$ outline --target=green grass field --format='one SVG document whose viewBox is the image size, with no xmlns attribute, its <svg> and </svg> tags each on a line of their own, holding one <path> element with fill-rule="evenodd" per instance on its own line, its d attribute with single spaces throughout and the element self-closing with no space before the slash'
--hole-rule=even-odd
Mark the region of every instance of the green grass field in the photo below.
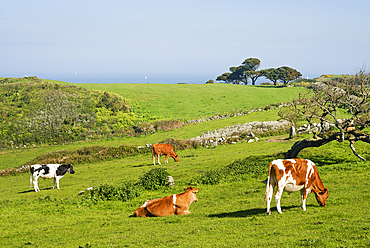
<svg viewBox="0 0 370 248">
<path fill-rule="evenodd" d="M 216 84 L 121 84 L 88 84 L 72 84 L 92 90 L 98 90 L 116 93 L 121 95 L 132 102 L 133 107 L 138 108 L 142 111 L 148 112 L 154 119 L 181 119 L 186 120 L 226 113 L 260 107 L 264 107 L 270 104 L 290 101 L 305 89 L 298 87 L 274 87 L 256 86 L 234 85 L 218 83 Z"/>
<path fill-rule="evenodd" d="M 251 155 L 266 155 L 270 156 L 287 151 L 299 138 L 290 141 L 287 134 L 282 136 L 261 138 L 259 142 L 224 145 L 209 149 L 203 148 L 176 151 L 181 158 L 177 164 L 171 158 L 168 165 L 163 163 L 160 167 L 165 168 L 175 179 L 175 188 L 143 192 L 139 197 L 126 202 L 114 201 L 99 202 L 95 204 L 84 200 L 78 193 L 86 188 L 103 184 L 119 186 L 125 182 L 137 180 L 140 176 L 159 165 L 153 166 L 150 154 L 94 163 L 81 164 L 74 166 L 76 173 L 72 175 L 68 174 L 60 181 L 60 190 L 52 190 L 52 180 L 39 180 L 40 192 L 36 193 L 29 185 L 29 173 L 0 178 L 0 247 L 257 247 L 370 247 L 370 213 L 369 162 L 362 162 L 353 155 L 347 143 L 330 143 L 322 147 L 306 149 L 300 153 L 301 157 L 311 159 L 319 166 L 318 170 L 325 187 L 329 188 L 329 196 L 326 207 L 320 207 L 311 193 L 308 198 L 306 212 L 302 211 L 299 193 L 283 194 L 281 205 L 284 212 L 280 215 L 276 212 L 275 201 L 272 202 L 272 215 L 267 217 L 264 195 L 266 185 L 259 181 L 266 178 L 267 174 L 256 177 L 248 176 L 233 181 L 212 185 L 195 185 L 201 189 L 198 195 L 199 201 L 192 204 L 190 208 L 192 214 L 184 216 L 171 216 L 160 218 L 133 218 L 132 213 L 147 199 L 161 197 L 182 192 L 190 183 L 191 179 L 205 171 L 224 167 L 236 160 L 245 158 Z M 278 120 L 277 109 L 244 116 L 191 125 L 167 132 L 160 132 L 146 136 L 98 141 L 20 150 L 4 150 L 0 155 L 0 169 L 14 167 L 47 152 L 64 149 L 75 150 L 81 147 L 94 145 L 117 146 L 124 144 L 143 145 L 148 142 L 153 143 L 170 138 L 187 139 L 198 135 L 205 131 L 236 124 L 258 120 Z M 356 151 L 370 160 L 370 145 L 356 142 Z M 213 111 L 227 111 L 228 105 L 226 101 L 209 108 Z M 155 87 L 147 90 L 148 98 L 152 91 L 157 92 L 165 89 L 165 85 L 142 85 Z M 182 86 L 206 89 L 205 85 L 172 85 L 172 89 Z M 222 95 L 223 85 L 211 85 L 212 89 L 219 89 L 215 94 Z M 159 109 L 155 115 L 170 118 L 165 112 L 170 110 Z M 154 109 L 149 100 L 141 103 L 148 111 Z M 258 97 L 254 101 L 256 107 L 268 104 Z M 196 110 L 207 112 L 207 106 L 200 104 Z M 257 87 L 234 86 L 239 89 L 260 89 Z M 186 100 L 198 101 L 196 96 L 189 96 Z M 172 103 L 174 99 L 164 98 L 167 103 Z M 239 106 L 247 106 L 251 102 L 246 101 Z M 104 87 L 100 85 L 89 85 L 85 87 Z M 232 91 L 234 87 L 227 86 L 228 92 Z M 192 102 L 188 105 L 194 107 L 197 103 Z M 291 92 L 292 99 L 298 93 Z M 173 111 L 173 115 L 177 118 L 179 114 Z M 193 117 L 189 110 L 188 117 Z"/>
</svg>

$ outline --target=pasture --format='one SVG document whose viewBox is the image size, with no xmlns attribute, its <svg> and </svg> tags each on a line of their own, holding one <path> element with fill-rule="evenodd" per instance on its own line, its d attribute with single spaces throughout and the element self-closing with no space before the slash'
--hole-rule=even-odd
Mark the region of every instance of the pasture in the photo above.
<svg viewBox="0 0 370 248">
<path fill-rule="evenodd" d="M 270 104 L 290 101 L 306 88 L 298 87 L 275 87 L 253 86 L 222 84 L 223 83 L 211 84 L 88 84 L 72 84 L 90 90 L 97 90 L 106 91 L 119 94 L 130 101 L 131 105 L 135 110 L 140 112 L 149 113 L 153 120 L 174 119 L 190 120 L 202 117 L 211 116 L 217 114 L 222 114 L 242 110 L 247 110 L 252 108 L 263 107 Z M 53 84 L 55 82 L 51 80 L 44 80 Z"/>
<path fill-rule="evenodd" d="M 347 143 L 330 143 L 322 147 L 306 149 L 299 155 L 315 162 L 325 187 L 329 189 L 329 196 L 326 207 L 319 207 L 313 194 L 309 194 L 307 202 L 307 211 L 302 211 L 299 193 L 283 194 L 281 201 L 283 214 L 279 215 L 272 200 L 272 215 L 267 217 L 264 195 L 266 185 L 260 182 L 267 177 L 267 163 L 264 175 L 239 177 L 213 185 L 195 185 L 201 189 L 197 194 L 199 201 L 192 204 L 190 208 L 191 214 L 183 216 L 171 216 L 160 218 L 132 218 L 133 211 L 143 204 L 145 200 L 183 192 L 183 188 L 189 186 L 193 178 L 206 171 L 224 167 L 238 159 L 243 159 L 251 155 L 277 156 L 278 153 L 287 151 L 298 139 L 289 140 L 287 133 L 274 137 L 261 138 L 259 142 L 223 145 L 210 149 L 202 148 L 176 151 L 180 158 L 176 164 L 171 157 L 168 164 L 152 165 L 151 154 L 139 155 L 132 157 L 100 162 L 74 165 L 75 175 L 67 174 L 60 182 L 60 190 L 52 190 L 53 179 L 39 180 L 40 192 L 36 193 L 29 185 L 29 173 L 0 177 L 0 247 L 254 247 L 258 246 L 293 247 L 365 247 L 370 245 L 370 215 L 369 162 L 362 162 L 352 154 Z M 47 152 L 64 149 L 75 150 L 83 146 L 99 145 L 116 146 L 123 144 L 141 145 L 158 142 L 168 138 L 187 139 L 199 135 L 203 132 L 230 125 L 258 120 L 274 120 L 278 118 L 276 109 L 264 112 L 259 112 L 244 116 L 191 125 L 167 132 L 160 132 L 146 136 L 80 143 L 20 150 L 5 150 L 0 155 L 0 169 L 14 167 Z M 175 180 L 175 187 L 142 192 L 140 196 L 127 202 L 115 201 L 102 201 L 95 203 L 86 200 L 77 194 L 87 188 L 105 184 L 119 186 L 128 181 L 135 181 L 146 172 L 157 167 L 165 168 Z M 362 143 L 356 143 L 356 151 L 370 160 L 369 145 Z M 225 102 L 212 107 L 212 111 L 230 111 L 221 109 L 232 108 Z M 164 119 L 168 110 L 159 110 L 155 115 Z M 202 111 L 201 117 L 208 111 L 199 105 L 197 111 Z M 258 103 L 256 99 L 256 106 L 265 106 L 265 102 Z M 198 113 L 189 113 L 187 118 L 193 117 Z M 85 87 L 102 87 L 99 85 L 89 85 Z M 179 117 L 175 110 L 172 117 Z M 160 92 L 152 88 L 148 92 Z M 153 107 L 146 107 L 149 111 Z M 188 104 L 194 107 L 195 103 Z"/>
</svg>

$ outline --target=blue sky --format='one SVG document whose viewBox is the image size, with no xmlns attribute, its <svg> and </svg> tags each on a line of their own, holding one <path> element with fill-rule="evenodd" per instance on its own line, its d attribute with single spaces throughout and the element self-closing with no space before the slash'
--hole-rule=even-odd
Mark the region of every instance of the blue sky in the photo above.
<svg viewBox="0 0 370 248">
<path fill-rule="evenodd" d="M 154 0 L 117 1 L 69 0 L 58 1 L 48 0 L 2 0 L 0 4 L 0 77 L 21 77 L 25 75 L 35 75 L 40 78 L 62 80 L 72 82 L 124 82 L 203 83 L 228 71 L 229 67 L 239 65 L 247 58 L 255 57 L 261 60 L 260 69 L 275 68 L 285 65 L 296 69 L 302 73 L 304 77 L 314 78 L 324 74 L 352 74 L 362 67 L 369 69 L 370 59 L 370 1 L 366 0 L 343 1 L 339 0 L 304 1 L 290 0 L 251 1 L 245 0 L 212 1 L 192 0 L 183 1 L 171 0 L 158 1 Z"/>
</svg>

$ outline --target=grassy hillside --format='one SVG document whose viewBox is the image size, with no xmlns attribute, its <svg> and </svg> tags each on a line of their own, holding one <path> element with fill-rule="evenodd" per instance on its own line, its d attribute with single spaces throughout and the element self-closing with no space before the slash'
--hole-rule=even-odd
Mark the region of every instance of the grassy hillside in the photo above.
<svg viewBox="0 0 370 248">
<path fill-rule="evenodd" d="M 266 185 L 260 182 L 267 177 L 268 162 L 262 174 L 240 176 L 232 175 L 213 185 L 202 184 L 194 179 L 204 174 L 227 166 L 237 160 L 256 159 L 259 155 L 273 159 L 289 149 L 298 139 L 309 137 L 306 135 L 290 140 L 287 133 L 274 137 L 263 137 L 259 142 L 222 145 L 210 149 L 202 148 L 176 151 L 181 159 L 176 163 L 170 158 L 168 164 L 152 165 L 151 153 L 112 160 L 78 164 L 74 166 L 75 174 L 67 174 L 60 182 L 61 190 L 52 190 L 52 179 L 39 180 L 40 192 L 36 193 L 30 186 L 29 173 L 17 174 L 0 178 L 0 247 L 7 247 L 165 247 L 365 247 L 370 245 L 370 222 L 369 207 L 370 203 L 369 162 L 361 162 L 352 153 L 347 143 L 330 143 L 319 148 L 311 148 L 301 151 L 300 156 L 315 161 L 323 183 L 330 190 L 326 208 L 318 206 L 313 194 L 308 195 L 307 210 L 302 212 L 299 192 L 288 194 L 284 193 L 281 202 L 283 214 L 279 216 L 273 200 L 271 217 L 265 214 L 264 192 Z M 143 97 L 136 103 L 150 115 L 159 118 L 196 118 L 199 110 L 203 111 L 203 117 L 214 112 L 229 111 L 228 108 L 264 106 L 270 103 L 283 101 L 277 97 L 293 98 L 300 88 L 285 88 L 283 92 L 278 88 L 270 88 L 224 85 L 150 85 L 112 84 L 106 85 L 80 84 L 88 89 L 107 90 L 128 99 L 135 94 Z M 240 123 L 278 119 L 277 109 L 232 118 L 188 125 L 166 132 L 161 131 L 145 136 L 114 138 L 86 142 L 21 149 L 5 150 L 0 153 L 0 169 L 18 166 L 36 157 L 49 152 L 65 149 L 73 151 L 85 146 L 101 145 L 105 146 L 140 145 L 162 141 L 169 138 L 189 139 L 206 131 Z M 159 190 L 140 191 L 139 197 L 126 201 L 90 201 L 77 193 L 89 187 L 103 185 L 118 187 L 129 181 L 134 181 L 154 168 L 164 168 L 175 180 L 175 187 L 171 189 L 164 187 Z M 133 218 L 132 213 L 146 200 L 183 192 L 183 188 L 195 183 L 201 189 L 198 194 L 199 201 L 192 204 L 190 208 L 191 214 L 186 216 L 171 216 L 160 218 Z M 355 150 L 369 160 L 370 145 L 357 142 Z M 254 96 L 259 92 L 271 92 L 270 99 Z M 181 97 L 181 91 L 188 92 L 188 97 Z M 233 101 L 232 94 L 237 95 L 240 101 Z M 209 100 L 209 106 L 202 103 L 201 99 Z M 163 104 L 153 105 L 153 99 Z M 241 104 L 234 107 L 232 103 Z"/>
<path fill-rule="evenodd" d="M 28 78 L 7 78 L 0 80 L 0 148 L 29 147 L 44 144 L 54 144 L 67 143 L 85 140 L 94 140 L 109 137 L 120 137 L 130 135 L 137 135 L 146 129 L 147 122 L 155 122 L 155 128 L 151 127 L 149 132 L 173 126 L 181 126 L 180 120 L 198 119 L 219 114 L 228 114 L 266 106 L 275 103 L 290 101 L 305 89 L 300 87 L 288 88 L 258 87 L 219 84 L 209 85 L 188 85 L 180 84 L 176 85 L 144 84 L 72 84 L 49 80 L 41 80 L 34 77 Z M 172 124 L 163 120 L 175 120 Z"/>
<path fill-rule="evenodd" d="M 120 94 L 123 97 L 131 101 L 135 110 L 150 113 L 150 118 L 155 119 L 177 119 L 190 120 L 222 113 L 229 113 L 234 111 L 247 110 L 253 108 L 264 107 L 273 103 L 287 102 L 290 101 L 306 88 L 298 87 L 284 87 L 262 86 L 251 86 L 224 84 L 219 83 L 215 84 L 74 84 L 87 89 L 106 91 Z"/>
<path fill-rule="evenodd" d="M 127 129 L 133 126 L 137 118 L 131 110 L 129 104 L 123 99 L 116 94 L 98 91 L 88 90 L 72 85 L 50 84 L 34 77 L 29 78 L 24 78 L 6 79 L 0 80 L 0 148 L 32 146 L 46 143 L 48 144 L 70 142 L 88 139 L 94 139 L 104 137 L 113 133 L 121 134 Z"/>
</svg>

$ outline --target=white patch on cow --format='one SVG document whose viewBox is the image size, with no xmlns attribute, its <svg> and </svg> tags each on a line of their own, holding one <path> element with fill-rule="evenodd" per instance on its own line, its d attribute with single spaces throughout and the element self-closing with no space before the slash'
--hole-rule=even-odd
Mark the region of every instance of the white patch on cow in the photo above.
<svg viewBox="0 0 370 248">
<path fill-rule="evenodd" d="M 309 185 L 308 184 L 308 181 L 314 173 L 314 169 L 312 168 L 316 165 L 312 162 L 313 161 L 307 160 L 307 171 L 305 183 L 306 184 L 305 186 Z"/>
<path fill-rule="evenodd" d="M 150 200 L 146 200 L 142 206 L 140 207 L 144 207 L 142 208 L 146 207 L 146 206 L 150 201 Z"/>
<path fill-rule="evenodd" d="M 283 162 L 284 161 L 290 161 L 293 165 L 294 168 L 294 164 L 297 162 L 293 159 L 288 159 L 284 160 L 282 159 L 278 159 L 271 162 L 276 165 L 277 165 L 279 170 L 284 170 L 285 172 L 285 166 Z"/>
<path fill-rule="evenodd" d="M 174 203 L 173 208 L 176 209 L 176 194 L 174 194 L 173 197 L 173 205 Z"/>
</svg>

